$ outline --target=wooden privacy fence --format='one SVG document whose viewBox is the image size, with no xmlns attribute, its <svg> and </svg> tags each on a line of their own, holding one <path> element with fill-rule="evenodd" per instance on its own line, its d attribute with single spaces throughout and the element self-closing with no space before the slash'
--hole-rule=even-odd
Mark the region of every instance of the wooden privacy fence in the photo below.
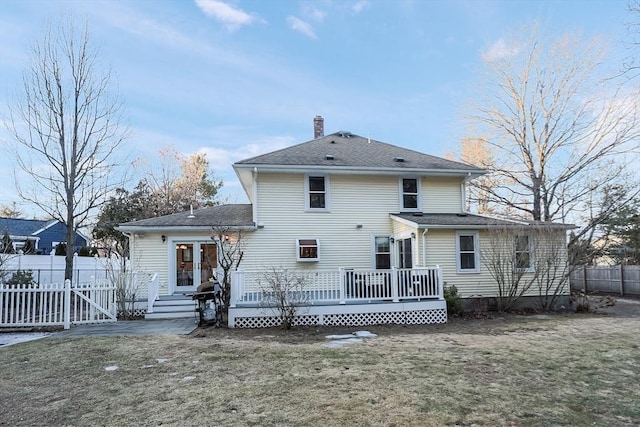
<svg viewBox="0 0 640 427">
<path fill-rule="evenodd" d="M 105 280 L 94 280 L 89 283 L 76 285 L 67 280 L 62 284 L 30 284 L 8 285 L 0 284 L 0 327 L 22 327 L 63 326 L 66 330 L 73 324 L 116 322 L 117 317 L 116 294 L 116 287 Z"/>
<path fill-rule="evenodd" d="M 574 269 L 570 276 L 571 291 L 576 291 L 614 293 L 621 295 L 640 295 L 640 266 L 636 265 L 620 265 L 616 266 L 579 266 Z"/>
</svg>

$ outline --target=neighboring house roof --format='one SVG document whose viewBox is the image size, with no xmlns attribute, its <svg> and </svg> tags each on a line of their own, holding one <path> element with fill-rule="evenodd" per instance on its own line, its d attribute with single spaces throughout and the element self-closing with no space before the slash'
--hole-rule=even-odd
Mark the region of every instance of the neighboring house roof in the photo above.
<svg viewBox="0 0 640 427">
<path fill-rule="evenodd" d="M 346 132 L 338 132 L 286 148 L 240 161 L 235 163 L 234 167 L 249 167 L 270 165 L 275 166 L 308 166 L 338 168 L 362 168 L 380 170 L 388 169 L 401 170 L 419 170 L 435 172 L 457 172 L 461 174 L 471 173 L 477 175 L 485 173 L 482 169 L 463 163 L 449 160 L 367 138 Z"/>
<path fill-rule="evenodd" d="M 37 237 L 43 233 L 46 230 L 58 224 L 62 224 L 57 220 L 40 220 L 30 219 L 8 218 L 0 218 L 0 233 L 4 233 L 6 229 L 12 238 L 18 238 Z M 82 238 L 87 243 L 89 242 L 89 238 L 79 231 L 76 231 L 76 235 Z"/>
<path fill-rule="evenodd" d="M 568 224 L 541 222 L 534 222 L 503 219 L 468 213 L 421 213 L 403 213 L 391 214 L 392 218 L 401 220 L 403 222 L 408 222 L 412 225 L 418 228 L 468 228 L 517 227 L 533 227 L 537 226 L 564 229 L 574 228 L 573 225 Z"/>
<path fill-rule="evenodd" d="M 253 227 L 252 212 L 252 204 L 227 204 L 229 205 L 210 206 L 195 210 L 192 212 L 188 211 L 174 214 L 151 218 L 128 222 L 118 226 L 118 230 L 126 232 L 130 231 L 147 230 L 152 228 L 157 230 L 174 229 L 210 229 L 214 226 L 239 227 Z"/>
<path fill-rule="evenodd" d="M 10 236 L 22 237 L 33 236 L 37 235 L 42 230 L 57 222 L 56 220 L 35 220 L 29 219 L 7 218 L 0 218 L 0 233 L 8 232 Z"/>
</svg>

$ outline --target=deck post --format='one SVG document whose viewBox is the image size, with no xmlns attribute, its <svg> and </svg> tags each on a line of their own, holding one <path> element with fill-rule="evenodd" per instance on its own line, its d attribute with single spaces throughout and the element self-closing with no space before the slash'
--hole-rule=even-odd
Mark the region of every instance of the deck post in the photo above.
<svg viewBox="0 0 640 427">
<path fill-rule="evenodd" d="M 442 270 L 440 266 L 436 265 L 438 289 L 438 296 L 439 300 L 444 300 L 444 291 L 442 274 Z"/>
<path fill-rule="evenodd" d="M 240 295 L 244 294 L 244 280 L 245 278 L 244 271 L 240 269 L 231 272 L 231 281 L 230 300 L 229 304 L 231 308 L 235 308 Z"/>
<path fill-rule="evenodd" d="M 343 267 L 339 267 L 339 283 L 340 287 L 339 292 L 339 304 L 346 304 L 346 300 L 345 295 L 346 295 L 345 288 L 346 283 L 345 278 L 345 272 Z"/>
<path fill-rule="evenodd" d="M 398 281 L 398 271 L 396 267 L 392 267 L 391 270 L 391 283 L 392 301 L 395 302 L 399 302 Z"/>
</svg>

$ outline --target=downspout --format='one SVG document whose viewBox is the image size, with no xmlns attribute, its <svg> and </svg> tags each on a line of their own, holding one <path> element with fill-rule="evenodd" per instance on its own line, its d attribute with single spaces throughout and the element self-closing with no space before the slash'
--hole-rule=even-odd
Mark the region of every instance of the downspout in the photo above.
<svg viewBox="0 0 640 427">
<path fill-rule="evenodd" d="M 258 203 L 257 199 L 258 195 L 257 185 L 258 185 L 257 181 L 258 171 L 257 167 L 254 167 L 253 172 L 253 190 L 252 188 L 253 197 L 252 214 L 255 227 L 257 228 L 259 223 L 258 220 Z"/>
<path fill-rule="evenodd" d="M 461 212 L 467 212 L 470 210 L 467 208 L 466 189 L 466 185 L 467 181 L 471 178 L 471 173 L 469 172 L 466 177 L 465 177 L 461 183 Z"/>
<path fill-rule="evenodd" d="M 428 231 L 428 227 L 423 230 L 422 237 L 422 251 L 423 263 L 423 267 L 427 267 L 427 249 L 426 245 L 427 243 L 426 236 Z"/>
</svg>

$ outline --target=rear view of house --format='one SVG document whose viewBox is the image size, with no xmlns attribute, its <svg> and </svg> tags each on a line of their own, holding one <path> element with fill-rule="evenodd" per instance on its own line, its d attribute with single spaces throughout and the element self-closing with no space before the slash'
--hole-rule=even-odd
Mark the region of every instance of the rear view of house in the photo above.
<svg viewBox="0 0 640 427">
<path fill-rule="evenodd" d="M 526 238 L 535 225 L 524 222 L 494 219 L 465 212 L 467 182 L 486 172 L 470 165 L 433 156 L 343 131 L 324 135 L 321 118 L 316 118 L 314 140 L 234 163 L 233 167 L 251 204 L 216 206 L 190 212 L 126 223 L 119 227 L 130 236 L 133 262 L 138 268 L 160 273 L 159 296 L 191 292 L 211 275 L 220 275 L 216 247 L 224 243 L 212 237 L 212 227 L 225 226 L 232 240 L 235 232 L 242 236 L 243 255 L 239 270 L 233 276 L 229 314 L 229 326 L 266 326 L 274 324 L 274 315 L 263 299 L 265 272 L 277 268 L 299 272 L 305 279 L 307 299 L 297 322 L 303 324 L 433 323 L 446 321 L 446 307 L 443 297 L 443 285 L 456 285 L 463 297 L 479 296 L 495 297 L 499 290 L 480 254 L 492 250 L 487 233 L 492 228 L 519 229 L 521 271 L 533 269 L 533 239 Z M 565 229 L 560 226 L 553 232 L 562 240 Z M 556 262 L 567 262 L 562 253 Z"/>
</svg>

